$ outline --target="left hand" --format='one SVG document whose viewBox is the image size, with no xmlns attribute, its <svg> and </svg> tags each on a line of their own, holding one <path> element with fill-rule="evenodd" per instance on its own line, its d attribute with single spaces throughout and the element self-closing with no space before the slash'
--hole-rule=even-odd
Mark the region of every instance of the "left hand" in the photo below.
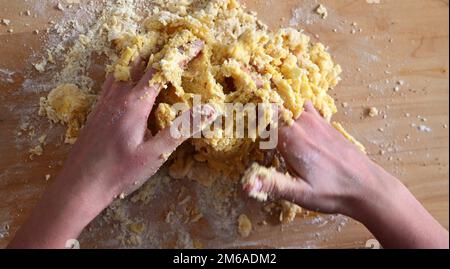
<svg viewBox="0 0 450 269">
<path fill-rule="evenodd" d="M 147 122 L 156 98 L 161 90 L 161 85 L 148 85 L 155 72 L 152 68 L 145 72 L 145 66 L 139 58 L 134 65 L 132 72 L 132 80 L 128 82 L 116 82 L 112 74 L 107 78 L 99 100 L 89 117 L 61 172 L 47 191 L 27 222 L 19 231 L 9 246 L 11 248 L 63 248 L 67 240 L 77 238 L 85 226 L 90 222 L 117 197 L 122 194 L 126 195 L 137 189 L 156 173 L 166 160 L 165 156 L 171 153 L 188 138 L 184 137 L 176 139 L 171 136 L 169 127 L 152 136 L 147 127 Z M 214 121 L 217 113 L 211 105 L 203 105 L 202 110 L 202 125 L 194 128 L 193 133 L 201 132 L 201 127 Z M 187 120 L 191 119 L 194 108 L 179 116 Z M 199 54 L 203 47 L 203 43 L 197 42 L 192 44 Z M 187 62 L 182 62 L 180 66 L 185 66 Z"/>
</svg>

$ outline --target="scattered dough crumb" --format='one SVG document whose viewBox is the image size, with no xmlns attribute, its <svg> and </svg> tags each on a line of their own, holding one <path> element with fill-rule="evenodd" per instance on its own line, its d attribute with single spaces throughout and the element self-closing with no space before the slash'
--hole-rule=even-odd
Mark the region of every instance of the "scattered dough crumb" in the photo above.
<svg viewBox="0 0 450 269">
<path fill-rule="evenodd" d="M 56 10 L 57 9 L 61 11 L 64 11 L 64 8 L 62 4 L 60 3 L 59 2 L 56 6 Z"/>
<path fill-rule="evenodd" d="M 326 19 L 328 16 L 328 12 L 326 8 L 326 7 L 321 4 L 317 7 L 316 12 L 317 14 L 321 15 L 322 19 Z"/>
<path fill-rule="evenodd" d="M 160 159 L 165 160 L 163 161 L 167 161 L 171 155 L 173 153 L 164 153 L 160 155 Z"/>
<path fill-rule="evenodd" d="M 377 108 L 375 107 L 370 107 L 368 111 L 368 115 L 371 117 L 377 117 L 379 114 L 379 112 Z"/>
<path fill-rule="evenodd" d="M 43 147 L 41 145 L 37 145 L 37 146 L 29 150 L 29 152 L 31 155 L 35 155 L 40 156 L 43 154 Z M 29 157 L 32 158 L 32 156 Z"/>
<path fill-rule="evenodd" d="M 47 64 L 47 60 L 43 59 L 45 60 L 42 60 L 41 62 L 33 64 L 34 68 L 39 72 L 41 73 L 45 72 L 45 69 Z"/>
<path fill-rule="evenodd" d="M 80 89 L 76 85 L 70 84 L 64 84 L 56 88 L 50 92 L 47 98 L 42 97 L 40 101 L 40 106 L 39 115 L 47 117 L 50 121 L 56 123 L 60 122 L 68 127 L 65 141 L 66 143 L 73 144 L 78 136 L 79 131 L 84 124 L 88 114 L 90 111 L 92 106 L 96 99 L 96 96 L 90 94 Z"/>
<path fill-rule="evenodd" d="M 252 228 L 252 223 L 248 217 L 244 214 L 241 214 L 238 218 L 238 231 L 240 235 L 240 236 L 245 238 L 249 236 L 251 232 Z"/>
<path fill-rule="evenodd" d="M 0 23 L 6 26 L 9 26 L 11 22 L 10 20 L 6 19 L 2 19 L 1 18 Z"/>
<path fill-rule="evenodd" d="M 302 212 L 302 208 L 299 206 L 293 203 L 289 202 L 285 200 L 281 200 L 279 203 L 281 206 L 281 212 L 279 218 L 280 222 L 284 224 L 292 223 L 295 219 L 296 216 Z"/>
</svg>

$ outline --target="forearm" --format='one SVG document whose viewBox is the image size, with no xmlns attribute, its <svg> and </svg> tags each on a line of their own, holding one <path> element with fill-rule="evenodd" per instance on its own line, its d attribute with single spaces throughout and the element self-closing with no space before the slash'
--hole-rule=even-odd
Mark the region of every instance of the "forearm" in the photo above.
<svg viewBox="0 0 450 269">
<path fill-rule="evenodd" d="M 380 242 L 383 247 L 388 248 L 449 248 L 449 238 L 448 231 L 439 224 L 403 184 L 397 179 L 383 171 L 377 175 L 383 178 L 382 182 L 386 185 L 381 188 L 372 191 L 364 196 L 353 211 L 354 218 L 362 222 L 373 234 Z"/>
<path fill-rule="evenodd" d="M 44 195 L 42 199 L 33 211 L 32 215 L 16 234 L 15 237 L 8 247 L 11 248 L 64 248 L 68 239 L 76 239 L 84 228 L 112 201 L 111 195 L 101 189 L 101 186 L 94 185 L 95 180 L 86 178 L 86 181 L 82 180 L 78 182 L 85 182 L 90 181 L 90 183 L 71 184 L 70 180 L 61 174 L 49 188 Z"/>
</svg>

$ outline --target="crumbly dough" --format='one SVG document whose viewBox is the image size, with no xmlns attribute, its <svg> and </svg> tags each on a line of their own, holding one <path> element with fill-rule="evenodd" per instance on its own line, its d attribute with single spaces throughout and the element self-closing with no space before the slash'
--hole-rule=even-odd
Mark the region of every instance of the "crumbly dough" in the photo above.
<svg viewBox="0 0 450 269">
<path fill-rule="evenodd" d="M 191 106 L 193 94 L 202 95 L 202 102 L 211 102 L 220 108 L 226 103 L 275 103 L 281 108 L 283 119 L 290 124 L 301 115 L 305 100 L 311 100 L 324 117 L 329 120 L 337 110 L 332 97 L 328 95 L 329 89 L 337 85 L 342 68 L 334 62 L 322 43 L 312 43 L 309 37 L 297 30 L 291 28 L 281 29 L 275 32 L 269 31 L 267 26 L 257 20 L 255 14 L 248 12 L 235 0 L 214 0 L 212 1 L 168 1 L 153 10 L 148 18 L 143 21 L 144 30 L 139 33 L 123 33 L 112 41 L 120 57 L 117 61 L 107 68 L 109 72 L 113 72 L 117 80 L 130 80 L 130 64 L 138 56 L 149 59 L 148 66 L 158 71 L 152 82 L 166 86 L 158 100 L 155 119 L 158 130 L 168 126 L 174 120 L 174 115 L 169 106 L 175 103 L 184 103 Z M 255 150 L 253 139 L 238 139 L 222 136 L 224 130 L 220 130 L 218 136 L 211 138 L 193 139 L 192 143 L 197 151 L 197 158 L 201 158 L 218 171 L 239 174 L 243 172 L 251 151 Z M 191 57 L 191 45 L 199 40 L 206 43 L 202 53 L 184 69 L 178 64 Z M 243 164 L 230 170 L 234 164 Z"/>
<path fill-rule="evenodd" d="M 171 104 L 184 103 L 191 107 L 194 94 L 202 95 L 202 102 L 210 102 L 220 109 L 226 103 L 275 103 L 280 108 L 283 120 L 290 125 L 302 114 L 304 103 L 309 99 L 328 122 L 337 111 L 333 98 L 327 92 L 340 82 L 341 67 L 334 63 L 324 44 L 311 42 L 310 38 L 297 29 L 287 28 L 272 31 L 256 18 L 256 14 L 247 11 L 235 0 L 153 0 L 155 6 L 143 19 L 135 13 L 125 0 L 119 0 L 123 5 L 112 12 L 103 14 L 87 33 L 81 35 L 66 57 L 67 66 L 59 75 L 60 81 L 75 81 L 73 77 L 77 76 L 77 85 L 63 84 L 51 91 L 47 98 L 41 98 L 40 115 L 46 116 L 53 122 L 67 125 L 66 143 L 74 143 L 96 99 L 96 95 L 92 94 L 92 80 L 80 71 L 90 62 L 86 58 L 94 52 L 107 56 L 111 64 L 107 66 L 106 71 L 113 74 L 118 81 L 130 80 L 130 65 L 138 56 L 148 61 L 148 68 L 156 69 L 156 74 L 150 83 L 160 84 L 163 88 L 155 106 L 150 125 L 158 131 L 171 125 L 176 116 L 171 109 Z M 201 163 L 207 165 L 211 171 L 235 179 L 239 178 L 251 162 L 263 160 L 263 155 L 256 145 L 257 140 L 223 137 L 219 136 L 211 138 L 191 139 L 195 152 L 181 148 L 175 152 L 169 174 L 177 178 L 189 177 L 191 169 Z M 282 222 L 292 220 L 301 209 L 288 202 L 280 202 Z M 193 46 L 199 41 L 205 44 L 199 56 L 185 66 L 179 65 L 194 56 Z M 334 123 L 335 127 L 363 150 L 362 145 L 347 133 L 340 124 Z M 212 172 L 203 178 L 210 185 L 214 176 Z M 241 217 L 242 226 L 248 227 L 248 218 Z M 317 11 L 326 16 L 323 9 Z M 46 69 L 44 64 L 36 68 Z"/>
<path fill-rule="evenodd" d="M 325 6 L 324 7 L 321 3 L 316 9 L 316 13 L 320 15 L 323 19 L 326 19 L 328 16 L 328 11 Z"/>
<path fill-rule="evenodd" d="M 254 163 L 247 169 L 242 178 L 241 182 L 244 187 L 249 185 L 254 186 L 257 178 L 261 181 L 267 180 L 272 177 L 277 170 L 273 167 L 268 168 L 260 165 L 256 163 Z M 276 208 L 269 207 L 272 213 L 272 209 L 276 209 L 276 211 L 279 211 L 279 222 L 285 224 L 293 222 L 295 218 L 298 214 L 302 212 L 302 208 L 295 204 L 285 200 L 280 200 L 275 203 L 269 204 Z M 253 191 L 249 193 L 249 196 L 261 202 L 266 202 L 268 198 L 269 194 L 267 192 L 257 191 Z M 291 176 L 286 173 L 287 178 Z"/>
<path fill-rule="evenodd" d="M 375 107 L 370 107 L 368 110 L 368 115 L 371 117 L 377 117 L 379 114 L 379 110 Z"/>
<path fill-rule="evenodd" d="M 241 180 L 241 182 L 244 187 L 247 186 L 253 186 L 256 184 L 257 180 L 262 181 L 269 179 L 272 175 L 272 174 L 276 172 L 276 169 L 272 167 L 270 168 L 264 167 L 256 163 L 253 163 L 246 171 L 243 176 Z M 260 191 L 256 191 L 252 190 L 249 194 L 249 196 L 261 202 L 263 202 L 267 201 L 268 197 L 268 193 L 266 192 Z"/>
<path fill-rule="evenodd" d="M 75 142 L 81 128 L 84 124 L 93 104 L 96 100 L 96 96 L 81 90 L 75 85 L 71 84 L 63 84 L 52 90 L 49 94 L 47 98 L 42 97 L 40 101 L 40 106 L 39 115 L 48 117 L 49 120 L 55 123 L 61 123 L 67 125 L 67 129 L 65 138 L 65 142 L 71 144 Z"/>
</svg>

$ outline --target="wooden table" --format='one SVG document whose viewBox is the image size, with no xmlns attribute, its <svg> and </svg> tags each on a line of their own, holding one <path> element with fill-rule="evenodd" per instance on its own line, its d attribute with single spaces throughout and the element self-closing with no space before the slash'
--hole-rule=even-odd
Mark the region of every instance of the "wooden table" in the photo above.
<svg viewBox="0 0 450 269">
<path fill-rule="evenodd" d="M 275 29 L 281 26 L 301 27 L 315 40 L 319 40 L 330 47 L 331 53 L 344 69 L 343 80 L 333 92 L 340 109 L 337 120 L 342 121 L 346 128 L 367 146 L 370 157 L 402 180 L 431 213 L 447 228 L 449 220 L 449 135 L 448 131 L 449 111 L 449 61 L 449 6 L 447 0 L 381 0 L 379 4 L 370 4 L 363 0 L 348 0 L 320 1 L 327 7 L 329 15 L 325 20 L 312 12 L 319 2 L 311 0 L 292 0 L 286 1 L 264 0 L 245 0 L 249 9 L 257 11 L 260 19 Z M 39 97 L 45 95 L 40 91 L 25 91 L 22 86 L 30 76 L 36 76 L 30 65 L 42 52 L 44 36 L 43 31 L 51 20 L 57 21 L 62 16 L 51 4 L 40 1 L 16 1 L 0 0 L 0 18 L 11 19 L 11 25 L 0 25 L 0 236 L 0 247 L 5 247 L 14 232 L 25 219 L 47 185 L 44 175 L 56 174 L 67 151 L 68 147 L 54 144 L 47 145 L 43 156 L 29 160 L 28 148 L 34 143 L 25 136 L 18 137 L 19 126 L 27 116 L 42 123 L 39 129 L 46 128 L 45 121 L 35 116 Z M 236 245 L 217 242 L 205 245 L 212 247 L 238 246 L 243 247 L 364 247 L 367 240 L 373 237 L 361 224 L 351 221 L 338 232 L 327 233 L 326 238 L 319 238 L 319 227 L 301 226 L 302 220 L 298 220 L 296 224 L 281 228 L 272 226 L 258 227 L 248 240 L 235 239 Z M 373 105 L 381 111 L 380 116 L 372 118 L 365 115 L 367 109 Z M 38 17 L 20 14 L 28 9 Z M 42 29 L 39 35 L 32 32 L 36 29 Z M 424 125 L 422 132 L 416 127 Z M 7 29 L 13 29 L 14 33 L 8 33 Z M 430 132 L 426 132 L 426 127 L 432 128 Z M 346 108 L 340 105 L 348 102 Z"/>
</svg>

